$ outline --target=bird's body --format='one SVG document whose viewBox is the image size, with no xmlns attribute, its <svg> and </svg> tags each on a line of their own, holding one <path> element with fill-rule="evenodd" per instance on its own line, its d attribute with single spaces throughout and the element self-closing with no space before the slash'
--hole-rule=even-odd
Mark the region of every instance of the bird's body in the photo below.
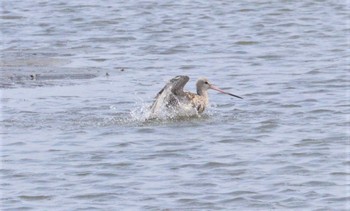
<svg viewBox="0 0 350 211">
<path fill-rule="evenodd" d="M 167 113 L 169 112 L 174 113 L 179 116 L 188 116 L 197 115 L 203 113 L 209 103 L 208 89 L 213 89 L 226 94 L 240 98 L 240 97 L 226 92 L 220 89 L 209 83 L 206 78 L 199 78 L 196 84 L 197 93 L 185 92 L 184 87 L 189 80 L 189 76 L 176 76 L 167 83 L 162 90 L 158 93 L 154 102 L 151 107 L 151 116 L 156 116 L 163 112 Z"/>
</svg>

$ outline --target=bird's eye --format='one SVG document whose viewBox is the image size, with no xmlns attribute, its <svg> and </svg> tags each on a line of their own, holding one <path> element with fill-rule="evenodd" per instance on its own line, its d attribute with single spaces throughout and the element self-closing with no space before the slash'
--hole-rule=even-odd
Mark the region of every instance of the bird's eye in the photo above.
<svg viewBox="0 0 350 211">
<path fill-rule="evenodd" d="M 208 84 L 208 81 L 205 81 L 205 84 Z"/>
</svg>

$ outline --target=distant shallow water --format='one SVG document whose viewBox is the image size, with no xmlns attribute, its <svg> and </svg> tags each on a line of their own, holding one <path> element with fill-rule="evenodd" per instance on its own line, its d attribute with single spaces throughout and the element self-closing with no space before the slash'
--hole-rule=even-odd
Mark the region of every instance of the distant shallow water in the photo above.
<svg viewBox="0 0 350 211">
<path fill-rule="evenodd" d="M 187 1 L 168 2 L 62 1 L 3 1 L 0 22 L 2 38 L 0 67 L 1 111 L 1 201 L 1 210 L 284 210 L 350 210 L 349 180 L 350 176 L 349 115 L 350 111 L 349 76 L 349 30 L 346 22 L 349 18 L 346 3 L 341 1 L 265 2 L 252 0 L 244 2 L 212 1 L 205 2 Z M 191 76 L 186 88 L 194 92 L 196 78 L 206 76 L 211 82 L 245 98 L 240 100 L 213 92 L 209 92 L 211 105 L 201 117 L 154 121 L 146 121 L 143 115 L 157 93 L 171 77 L 182 74 Z"/>
</svg>

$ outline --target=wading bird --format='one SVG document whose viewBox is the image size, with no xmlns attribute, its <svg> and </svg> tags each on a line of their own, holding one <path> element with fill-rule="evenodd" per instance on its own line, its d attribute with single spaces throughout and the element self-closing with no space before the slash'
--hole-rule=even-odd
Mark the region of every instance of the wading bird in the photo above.
<svg viewBox="0 0 350 211">
<path fill-rule="evenodd" d="M 194 114 L 201 114 L 205 110 L 208 105 L 209 101 L 208 93 L 208 89 L 212 89 L 224 94 L 226 94 L 237 98 L 244 99 L 241 97 L 222 90 L 217 87 L 213 85 L 205 78 L 198 78 L 196 85 L 197 93 L 185 92 L 184 87 L 189 80 L 189 76 L 177 76 L 172 78 L 157 95 L 155 100 L 151 107 L 151 116 L 156 116 L 159 112 L 163 112 L 170 109 L 174 112 L 181 111 L 180 113 L 186 116 L 190 116 Z"/>
</svg>

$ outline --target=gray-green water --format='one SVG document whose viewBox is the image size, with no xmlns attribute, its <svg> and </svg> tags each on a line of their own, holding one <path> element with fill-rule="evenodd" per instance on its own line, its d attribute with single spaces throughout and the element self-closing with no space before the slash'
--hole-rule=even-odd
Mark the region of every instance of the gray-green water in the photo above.
<svg viewBox="0 0 350 211">
<path fill-rule="evenodd" d="M 0 27 L 1 31 L 1 171 L 1 210 L 285 210 L 350 210 L 349 103 L 349 4 L 345 1 L 185 1 L 16 1 L 1 1 Z M 202 117 L 169 121 L 143 121 L 144 111 L 167 80 L 179 74 L 191 76 L 187 89 L 194 91 L 195 79 L 206 75 L 214 84 L 245 98 L 240 100 L 210 91 L 211 106 Z"/>
</svg>

